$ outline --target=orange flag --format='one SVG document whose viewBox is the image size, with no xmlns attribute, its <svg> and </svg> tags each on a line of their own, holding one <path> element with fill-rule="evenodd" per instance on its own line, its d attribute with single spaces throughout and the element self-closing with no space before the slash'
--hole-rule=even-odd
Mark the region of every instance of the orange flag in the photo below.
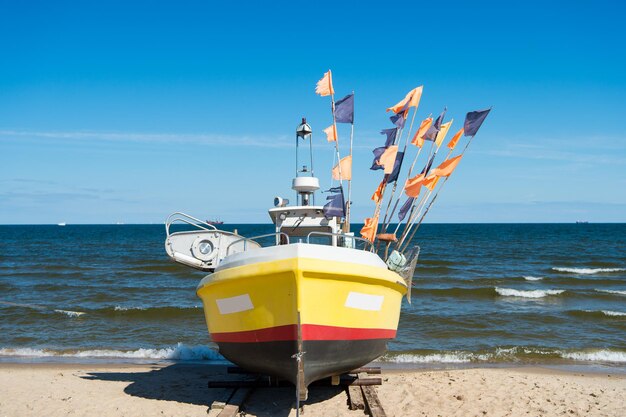
<svg viewBox="0 0 626 417">
<path fill-rule="evenodd" d="M 374 193 L 371 198 L 371 199 L 377 203 L 382 199 L 382 194 L 384 190 L 386 182 L 384 179 L 383 179 Z"/>
<path fill-rule="evenodd" d="M 424 179 L 423 184 L 423 185 L 431 191 L 434 189 L 439 179 L 435 174 L 431 174 Z"/>
<path fill-rule="evenodd" d="M 432 117 L 428 117 L 430 118 L 425 119 L 421 122 L 420 126 L 413 138 L 411 142 L 414 145 L 421 148 L 423 146 L 424 142 L 424 141 L 423 137 L 431 126 L 433 122 L 433 121 Z"/>
<path fill-rule="evenodd" d="M 323 96 L 333 95 L 334 91 L 332 81 L 332 75 L 331 70 L 328 70 L 321 79 L 317 82 L 316 89 L 316 94 Z"/>
<path fill-rule="evenodd" d="M 371 218 L 366 218 L 365 223 L 363 227 L 360 232 L 362 237 L 368 241 L 373 242 L 377 232 L 378 222 L 378 216 Z"/>
<path fill-rule="evenodd" d="M 391 110 L 397 114 L 403 111 L 408 109 L 410 107 L 418 107 L 421 97 L 423 90 L 423 86 L 419 86 L 408 93 L 403 100 L 402 100 L 395 105 L 391 107 L 386 110 L 387 112 Z"/>
<path fill-rule="evenodd" d="M 332 178 L 335 180 L 341 180 L 339 179 L 347 180 L 351 180 L 352 156 L 347 156 L 342 158 L 340 162 L 332 169 Z M 341 168 L 341 174 L 340 176 L 339 168 Z"/>
<path fill-rule="evenodd" d="M 435 145 L 439 148 L 448 132 L 453 122 L 453 120 L 450 121 L 442 124 L 441 123 L 440 130 L 437 134 L 435 140 Z"/>
<path fill-rule="evenodd" d="M 393 171 L 394 165 L 396 158 L 398 150 L 398 145 L 392 145 L 387 148 L 383 153 L 379 159 L 379 165 L 383 166 L 385 174 L 391 174 Z"/>
<path fill-rule="evenodd" d="M 461 128 L 453 137 L 448 144 L 447 147 L 452 150 L 453 149 L 454 149 L 459 139 L 460 139 L 464 132 L 464 128 Z"/>
<path fill-rule="evenodd" d="M 420 174 L 410 179 L 406 182 L 404 189 L 406 194 L 411 197 L 418 197 L 424 180 L 424 174 Z"/>
<path fill-rule="evenodd" d="M 431 174 L 440 177 L 448 177 L 454 170 L 460 161 L 462 155 L 447 160 L 443 162 L 436 168 L 431 171 Z"/>
<path fill-rule="evenodd" d="M 330 142 L 337 141 L 337 134 L 336 125 L 334 124 L 324 129 L 323 130 L 327 137 L 327 141 Z"/>
</svg>

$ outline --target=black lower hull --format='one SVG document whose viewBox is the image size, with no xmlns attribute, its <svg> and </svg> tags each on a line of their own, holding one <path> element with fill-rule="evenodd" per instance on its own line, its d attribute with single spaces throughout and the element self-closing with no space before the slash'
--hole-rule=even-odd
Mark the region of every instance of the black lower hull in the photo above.
<svg viewBox="0 0 626 417">
<path fill-rule="evenodd" d="M 311 382 L 327 377 L 347 372 L 360 367 L 383 355 L 387 349 L 387 339 L 369 339 L 367 340 L 357 340 L 303 341 L 303 351 L 304 385 L 308 386 Z M 273 342 L 239 343 L 218 342 L 220 353 L 227 359 L 246 370 L 274 376 L 291 382 L 295 385 L 297 381 L 297 360 L 293 357 L 298 351 L 296 341 L 277 341 Z"/>
</svg>

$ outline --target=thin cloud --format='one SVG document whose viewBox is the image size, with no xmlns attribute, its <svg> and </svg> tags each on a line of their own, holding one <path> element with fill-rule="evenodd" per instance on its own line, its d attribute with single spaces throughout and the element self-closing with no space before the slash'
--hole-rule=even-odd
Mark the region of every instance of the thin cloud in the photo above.
<svg viewBox="0 0 626 417">
<path fill-rule="evenodd" d="M 592 149 L 588 146 L 579 150 L 563 150 L 569 147 L 556 146 L 550 147 L 533 144 L 517 144 L 513 143 L 502 149 L 486 150 L 475 151 L 476 154 L 527 159 L 540 160 L 565 161 L 569 162 L 589 164 L 595 165 L 600 164 L 612 164 L 621 165 L 626 164 L 626 158 L 612 154 L 601 153 L 597 151 L 607 151 L 604 149 Z M 570 145 L 569 149 L 573 149 Z"/>
<path fill-rule="evenodd" d="M 284 135 L 279 135 L 271 137 L 264 136 L 210 134 L 189 134 L 121 132 L 72 131 L 38 131 L 16 130 L 0 130 L 0 139 L 13 139 L 20 138 L 44 140 L 100 141 L 117 142 L 175 143 L 182 144 L 233 146 L 238 146 L 272 148 L 284 148 L 292 145 L 292 139 Z"/>
</svg>

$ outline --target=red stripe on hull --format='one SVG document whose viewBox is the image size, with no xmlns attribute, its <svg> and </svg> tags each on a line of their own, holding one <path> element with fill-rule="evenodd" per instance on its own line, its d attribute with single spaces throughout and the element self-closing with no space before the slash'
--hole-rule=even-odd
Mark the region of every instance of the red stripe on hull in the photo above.
<svg viewBox="0 0 626 417">
<path fill-rule="evenodd" d="M 390 329 L 356 328 L 351 328 L 306 324 L 302 326 L 303 340 L 354 340 L 377 339 L 391 339 L 396 337 L 396 329 Z"/>
<path fill-rule="evenodd" d="M 380 339 L 393 339 L 396 335 L 396 329 L 390 329 L 352 328 L 307 324 L 302 325 L 302 336 L 303 340 L 357 340 Z M 213 341 L 218 342 L 232 342 L 247 343 L 297 340 L 297 325 L 287 325 L 269 328 L 238 332 L 211 333 Z"/>
</svg>

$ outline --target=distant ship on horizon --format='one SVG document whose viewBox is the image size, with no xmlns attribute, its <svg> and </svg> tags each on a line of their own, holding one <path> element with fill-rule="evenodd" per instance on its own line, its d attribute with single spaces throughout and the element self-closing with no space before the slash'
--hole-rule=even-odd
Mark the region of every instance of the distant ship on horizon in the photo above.
<svg viewBox="0 0 626 417">
<path fill-rule="evenodd" d="M 590 223 L 588 221 L 578 220 L 574 223 L 579 224 L 586 224 Z"/>
<path fill-rule="evenodd" d="M 58 223 L 58 226 L 66 226 L 66 223 L 64 222 L 60 222 L 62 223 Z"/>
<path fill-rule="evenodd" d="M 206 223 L 210 225 L 220 225 L 224 224 L 224 222 L 220 220 L 206 220 Z"/>
</svg>

